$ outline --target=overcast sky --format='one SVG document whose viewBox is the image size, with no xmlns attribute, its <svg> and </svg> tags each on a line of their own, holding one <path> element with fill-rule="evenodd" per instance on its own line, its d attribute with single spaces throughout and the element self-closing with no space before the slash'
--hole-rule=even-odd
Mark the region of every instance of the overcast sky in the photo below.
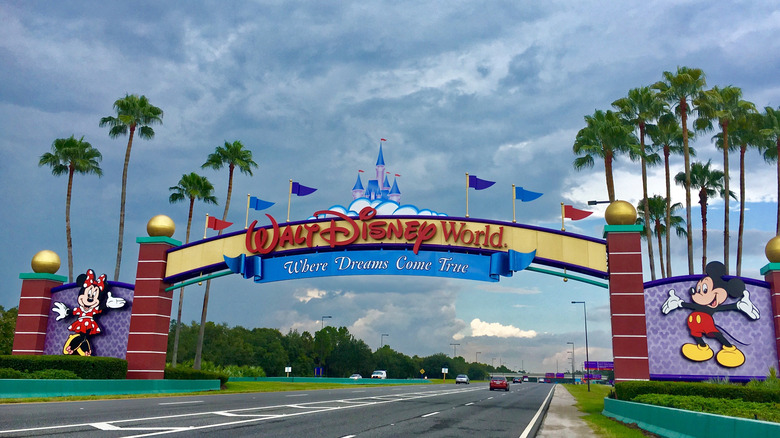
<svg viewBox="0 0 780 438">
<path fill-rule="evenodd" d="M 199 237 L 206 213 L 221 217 L 227 189 L 227 171 L 200 170 L 209 153 L 226 141 L 241 140 L 259 165 L 252 176 L 236 174 L 229 220 L 243 225 L 247 193 L 278 203 L 266 212 L 283 221 L 286 215 L 288 179 L 319 189 L 314 195 L 293 199 L 291 220 L 302 220 L 321 208 L 349 204 L 358 168 L 372 172 L 381 137 L 388 170 L 402 175 L 398 182 L 404 202 L 453 216 L 465 215 L 465 171 L 496 182 L 493 188 L 469 194 L 470 217 L 512 221 L 511 183 L 544 193 L 540 199 L 517 207 L 518 222 L 559 229 L 561 201 L 586 209 L 586 200 L 607 198 L 602 165 L 580 172 L 573 170 L 572 143 L 586 116 L 603 109 L 635 87 L 650 85 L 678 66 L 698 67 L 706 72 L 708 86 L 736 85 L 759 108 L 780 106 L 780 14 L 774 2 L 645 1 L 603 2 L 584 1 L 362 2 L 89 2 L 7 1 L 0 5 L 0 198 L 0 226 L 4 234 L 0 248 L 0 306 L 17 306 L 22 273 L 31 272 L 30 259 L 43 248 L 55 251 L 62 259 L 61 275 L 68 275 L 64 212 L 67 180 L 36 164 L 56 138 L 82 137 L 103 153 L 103 177 L 76 175 L 72 211 L 75 273 L 91 268 L 114 277 L 122 166 L 127 138 L 112 139 L 98 121 L 113 113 L 112 103 L 127 93 L 145 95 L 165 113 L 153 140 L 136 139 L 130 160 L 122 281 L 134 282 L 138 249 L 135 238 L 146 235 L 146 222 L 158 213 L 170 216 L 178 226 L 174 238 L 184 241 L 188 205 L 168 203 L 169 190 L 185 173 L 198 172 L 213 182 L 220 206 L 196 204 L 192 236 Z M 259 285 L 231 276 L 212 282 L 209 320 L 235 325 L 317 331 L 325 314 L 327 325 L 345 326 L 374 349 L 383 341 L 406 355 L 452 354 L 454 342 L 459 356 L 484 362 L 541 372 L 570 369 L 568 341 L 575 342 L 577 363 L 584 359 L 583 311 L 570 300 L 587 300 L 591 360 L 612 360 L 607 290 L 526 271 L 497 283 L 376 276 L 301 280 Z M 764 244 L 775 234 L 775 169 L 750 150 L 748 157 L 744 276 L 760 278 Z M 642 192 L 638 165 L 620 158 L 616 165 L 617 197 L 636 204 Z M 722 202 L 714 199 L 710 208 L 710 259 L 722 259 Z M 199 320 L 203 287 L 186 288 L 183 321 Z M 602 237 L 603 207 L 591 219 L 567 224 L 567 231 Z M 700 159 L 712 158 L 717 168 L 722 160 L 705 134 L 695 144 Z M 685 240 L 673 241 L 675 273 L 686 272 Z M 650 194 L 663 193 L 663 168 L 650 170 Z M 737 154 L 732 154 L 732 190 L 738 191 Z M 700 215 L 693 211 L 695 242 L 699 242 Z M 735 237 L 738 216 L 735 209 L 730 219 Z M 681 191 L 675 187 L 674 202 L 685 202 Z M 682 169 L 681 159 L 674 159 L 673 173 Z"/>
</svg>

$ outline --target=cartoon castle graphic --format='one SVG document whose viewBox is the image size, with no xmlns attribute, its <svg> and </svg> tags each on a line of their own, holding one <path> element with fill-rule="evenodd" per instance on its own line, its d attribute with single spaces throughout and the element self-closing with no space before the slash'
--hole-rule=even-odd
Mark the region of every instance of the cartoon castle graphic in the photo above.
<svg viewBox="0 0 780 438">
<path fill-rule="evenodd" d="M 398 174 L 395 174 L 393 185 L 390 187 L 386 172 L 385 171 L 385 164 L 381 142 L 380 143 L 379 153 L 376 165 L 376 178 L 368 180 L 367 188 L 363 187 L 359 171 L 356 182 L 352 190 L 353 199 L 357 199 L 362 197 L 371 200 L 391 200 L 400 204 L 401 194 L 397 184 L 397 180 Z"/>
</svg>

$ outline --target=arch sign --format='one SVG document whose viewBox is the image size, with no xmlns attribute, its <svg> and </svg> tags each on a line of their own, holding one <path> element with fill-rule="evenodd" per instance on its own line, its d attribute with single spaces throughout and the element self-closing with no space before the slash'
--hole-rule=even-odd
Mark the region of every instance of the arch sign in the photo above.
<svg viewBox="0 0 780 438">
<path fill-rule="evenodd" d="M 562 268 L 601 278 L 607 277 L 605 244 L 603 240 L 513 223 L 441 216 L 378 216 L 375 208 L 365 206 L 355 218 L 336 211 L 324 210 L 315 212 L 313 220 L 281 224 L 268 214 L 270 225 L 258 227 L 256 220 L 244 231 L 225 235 L 174 248 L 168 251 L 165 282 L 171 284 L 225 269 L 259 283 L 318 277 L 358 275 L 406 275 L 443 277 L 483 281 L 499 281 L 500 277 L 528 268 L 532 262 Z"/>
</svg>

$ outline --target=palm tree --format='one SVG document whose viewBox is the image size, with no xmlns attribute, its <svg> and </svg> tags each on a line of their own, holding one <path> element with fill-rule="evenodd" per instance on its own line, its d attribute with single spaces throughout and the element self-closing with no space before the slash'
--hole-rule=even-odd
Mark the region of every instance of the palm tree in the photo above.
<svg viewBox="0 0 780 438">
<path fill-rule="evenodd" d="M 623 122 L 616 113 L 609 110 L 605 112 L 597 109 L 592 116 L 585 116 L 586 127 L 581 129 L 577 134 L 573 148 L 574 155 L 579 155 L 574 162 L 574 168 L 578 170 L 594 167 L 594 156 L 604 160 L 606 182 L 609 201 L 614 202 L 615 196 L 613 174 L 613 162 L 616 155 L 626 153 L 633 155 L 637 150 L 637 140 L 632 131 L 632 127 Z"/>
<path fill-rule="evenodd" d="M 152 139 L 155 133 L 151 125 L 162 124 L 163 110 L 150 104 L 145 96 L 141 96 L 126 94 L 126 96 L 115 101 L 113 107 L 118 116 L 109 116 L 101 118 L 99 127 L 110 126 L 109 137 L 115 138 L 129 133 L 124 162 L 122 181 L 118 238 L 117 257 L 114 277 L 114 281 L 118 281 L 120 270 L 123 246 L 123 241 L 126 195 L 127 178 L 129 162 L 134 135 L 137 128 L 139 137 L 143 139 Z"/>
<path fill-rule="evenodd" d="M 730 135 L 734 144 L 739 144 L 740 160 L 739 168 L 740 178 L 740 197 L 739 195 L 740 205 L 738 235 L 736 271 L 737 276 L 741 276 L 745 212 L 746 192 L 745 155 L 749 147 L 753 147 L 760 150 L 766 148 L 766 138 L 760 134 L 759 130 L 762 122 L 762 115 L 752 112 L 745 117 L 738 119 Z"/>
<path fill-rule="evenodd" d="M 245 149 L 243 144 L 237 140 L 232 143 L 225 141 L 225 145 L 216 147 L 215 152 L 209 155 L 202 168 L 211 168 L 219 171 L 224 165 L 228 167 L 229 173 L 227 194 L 223 216 L 222 220 L 226 222 L 231 199 L 234 171 L 237 167 L 240 172 L 252 176 L 252 168 L 258 168 L 257 164 L 252 158 L 252 151 Z M 195 369 L 200 369 L 201 361 L 202 348 L 207 315 L 210 286 L 210 280 L 207 280 L 205 289 L 201 320 L 193 367 Z M 218 232 L 221 234 L 222 230 Z"/>
<path fill-rule="evenodd" d="M 724 175 L 724 190 L 730 193 L 730 181 L 728 153 L 736 148 L 729 142 L 729 125 L 741 119 L 746 117 L 748 113 L 755 112 L 755 105 L 741 99 L 742 91 L 739 87 L 729 86 L 722 88 L 716 87 L 701 93 L 695 100 L 700 117 L 696 121 L 696 126 L 699 130 L 706 131 L 712 129 L 712 121 L 716 119 L 721 129 L 720 146 L 723 151 Z M 729 197 L 725 197 L 724 202 L 724 257 L 723 261 L 727 274 L 729 269 L 730 237 L 730 216 Z"/>
<path fill-rule="evenodd" d="M 38 165 L 51 167 L 53 176 L 57 176 L 68 173 L 65 219 L 66 223 L 66 236 L 68 256 L 68 268 L 69 282 L 73 282 L 73 268 L 72 241 L 70 217 L 73 178 L 75 173 L 84 174 L 95 174 L 102 177 L 102 170 L 98 164 L 102 159 L 101 153 L 89 143 L 84 141 L 84 136 L 77 140 L 73 135 L 68 138 L 56 139 L 52 144 L 51 152 L 44 153 L 40 158 Z"/>
<path fill-rule="evenodd" d="M 648 198 L 648 205 L 649 217 L 653 224 L 651 234 L 656 236 L 659 250 L 659 259 L 662 277 L 667 277 L 672 276 L 670 272 L 664 270 L 663 250 L 663 246 L 661 237 L 667 234 L 667 230 L 670 228 L 665 221 L 667 200 L 657 194 L 655 196 Z M 672 213 L 671 218 L 671 228 L 674 228 L 678 236 L 684 236 L 686 231 L 684 225 L 684 219 L 680 216 L 673 213 L 682 208 L 682 203 L 676 203 L 671 207 Z M 644 200 L 640 200 L 638 204 L 638 210 L 644 210 L 645 205 Z M 643 217 L 638 217 L 636 223 L 644 226 L 645 224 Z M 643 237 L 647 238 L 648 234 L 643 234 Z M 669 252 L 667 247 L 667 255 Z"/>
<path fill-rule="evenodd" d="M 653 141 L 655 147 L 662 147 L 664 158 L 666 195 L 665 199 L 666 205 L 665 209 L 666 213 L 666 218 L 665 223 L 668 224 L 672 222 L 671 186 L 670 159 L 670 154 L 683 155 L 683 143 L 682 130 L 678 121 L 674 114 L 667 112 L 659 117 L 656 125 L 648 127 L 648 133 Z M 672 277 L 671 250 L 671 240 L 670 233 L 665 233 L 666 247 L 666 273 L 667 277 Z M 696 155 L 695 149 L 689 146 L 689 153 L 691 157 Z M 678 236 L 685 235 L 678 233 Z"/>
<path fill-rule="evenodd" d="M 763 156 L 766 162 L 775 162 L 777 166 L 777 210 L 776 235 L 780 235 L 780 159 L 777 158 L 780 157 L 780 107 L 776 110 L 767 106 L 765 112 L 762 116 L 763 122 L 760 130 L 760 134 L 770 141 L 774 143 L 775 147 L 769 147 L 765 149 Z"/>
<path fill-rule="evenodd" d="M 726 196 L 724 185 L 724 180 L 725 174 L 721 171 L 717 169 L 711 169 L 711 159 L 705 164 L 698 162 L 692 163 L 690 174 L 691 188 L 698 189 L 699 203 L 701 208 L 702 228 L 702 272 L 704 272 L 707 262 L 707 211 L 708 199 L 718 194 L 722 197 Z M 680 172 L 675 177 L 675 182 L 679 185 L 684 185 L 686 176 L 684 172 Z M 734 197 L 734 193 L 729 193 L 730 196 Z"/>
<path fill-rule="evenodd" d="M 684 186 L 686 194 L 686 214 L 688 258 L 689 275 L 693 275 L 693 247 L 691 227 L 691 198 L 690 159 L 687 120 L 689 109 L 688 101 L 698 95 L 706 85 L 705 75 L 701 69 L 685 67 L 678 67 L 676 73 L 665 71 L 663 75 L 664 79 L 651 87 L 659 91 L 661 97 L 674 106 L 680 117 L 683 139 L 684 171 L 685 175 Z"/>
<path fill-rule="evenodd" d="M 664 104 L 649 87 L 642 87 L 629 90 L 628 96 L 614 101 L 611 105 L 618 110 L 621 117 L 630 125 L 638 127 L 639 133 L 641 169 L 642 176 L 644 225 L 646 234 L 650 235 L 650 222 L 647 198 L 647 159 L 645 145 L 646 127 L 649 121 L 656 119 L 664 109 Z M 652 239 L 647 239 L 648 256 L 652 281 L 656 278 Z"/>
<path fill-rule="evenodd" d="M 186 200 L 189 200 L 189 205 L 188 220 L 186 234 L 186 244 L 189 240 L 195 199 L 200 200 L 208 204 L 217 204 L 217 199 L 213 194 L 214 188 L 207 178 L 196 174 L 192 173 L 183 175 L 177 186 L 170 187 L 169 190 L 173 192 L 169 197 L 169 202 L 174 203 Z M 176 366 L 179 335 L 181 324 L 181 317 L 184 294 L 184 289 L 180 288 L 180 293 L 173 348 L 172 365 Z"/>
</svg>

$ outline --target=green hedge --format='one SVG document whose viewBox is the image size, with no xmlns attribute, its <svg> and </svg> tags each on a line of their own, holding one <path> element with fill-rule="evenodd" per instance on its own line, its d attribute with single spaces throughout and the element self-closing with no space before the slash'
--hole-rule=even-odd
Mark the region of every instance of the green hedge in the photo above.
<svg viewBox="0 0 780 438">
<path fill-rule="evenodd" d="M 177 367 L 166 367 L 164 373 L 164 378 L 174 380 L 214 380 L 219 379 L 221 386 L 225 386 L 229 378 L 227 374 L 208 371 L 198 370 L 182 366 Z"/>
<path fill-rule="evenodd" d="M 780 391 L 767 388 L 758 388 L 734 384 L 722 384 L 698 382 L 668 382 L 646 381 L 632 381 L 628 382 L 619 382 L 615 384 L 615 390 L 616 398 L 620 400 L 633 401 L 640 395 L 649 394 L 664 394 L 682 396 L 698 396 L 710 398 L 731 399 L 741 399 L 746 402 L 769 403 L 780 403 Z"/>
<path fill-rule="evenodd" d="M 0 355 L 0 368 L 9 368 L 28 374 L 48 370 L 63 370 L 73 372 L 79 379 L 125 379 L 127 372 L 127 361 L 123 359 L 104 357 L 92 357 L 61 355 Z"/>
<path fill-rule="evenodd" d="M 780 403 L 767 403 L 747 402 L 742 400 L 704 397 L 700 396 L 682 396 L 663 394 L 644 394 L 636 397 L 633 401 L 648 404 L 697 412 L 704 412 L 719 415 L 775 422 L 780 422 Z"/>
</svg>

